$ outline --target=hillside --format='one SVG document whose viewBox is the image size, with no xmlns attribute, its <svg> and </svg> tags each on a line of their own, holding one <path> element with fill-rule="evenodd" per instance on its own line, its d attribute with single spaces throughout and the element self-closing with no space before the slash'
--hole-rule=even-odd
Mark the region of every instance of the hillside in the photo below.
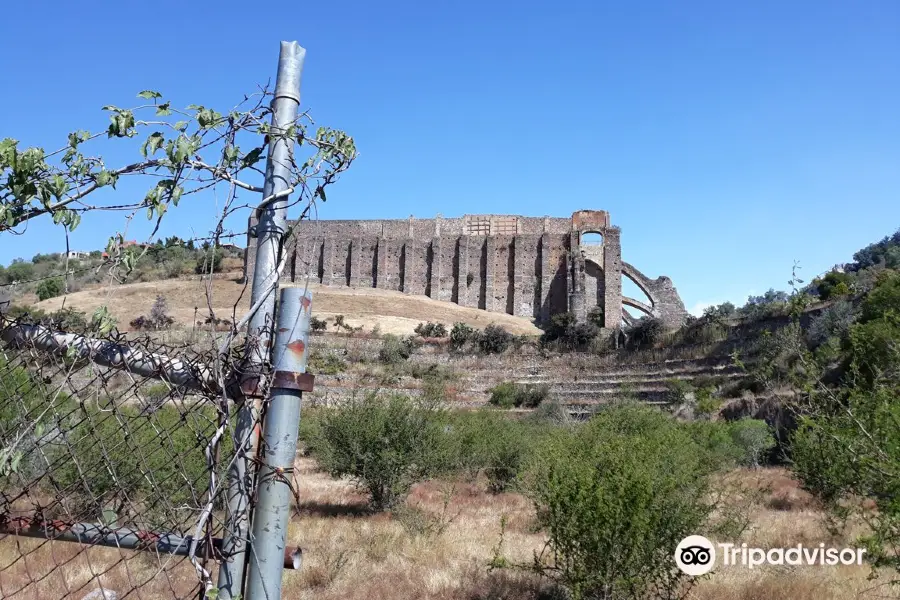
<svg viewBox="0 0 900 600">
<path fill-rule="evenodd" d="M 36 307 L 49 312 L 65 306 L 89 313 L 101 305 L 106 304 L 113 316 L 117 318 L 121 329 L 127 329 L 128 323 L 135 318 L 148 313 L 157 295 L 165 296 L 170 313 L 178 325 L 189 326 L 196 320 L 203 320 L 209 314 L 206 299 L 207 285 L 211 286 L 212 305 L 217 317 L 231 319 L 235 313 L 240 317 L 249 307 L 249 287 L 237 281 L 233 275 L 207 281 L 192 277 L 93 288 L 35 303 Z M 322 319 L 332 318 L 336 315 L 344 315 L 346 324 L 353 327 L 363 326 L 367 331 L 378 326 L 383 333 L 411 334 L 418 323 L 429 321 L 451 325 L 455 322 L 463 322 L 473 327 L 482 328 L 494 322 L 517 334 L 537 335 L 541 332 L 528 319 L 440 302 L 424 296 L 414 296 L 388 290 L 335 288 L 315 284 L 309 287 L 314 293 L 313 314 Z"/>
</svg>

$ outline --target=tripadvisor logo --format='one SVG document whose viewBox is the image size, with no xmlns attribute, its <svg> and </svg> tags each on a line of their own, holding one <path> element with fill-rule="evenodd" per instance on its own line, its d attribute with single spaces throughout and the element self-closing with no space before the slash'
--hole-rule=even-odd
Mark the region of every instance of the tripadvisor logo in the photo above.
<svg viewBox="0 0 900 600">
<path fill-rule="evenodd" d="M 712 570 L 716 563 L 717 547 L 722 559 L 722 566 L 742 566 L 751 569 L 764 565 L 805 565 L 812 566 L 861 565 L 866 550 L 850 548 L 826 548 L 823 542 L 816 547 L 805 547 L 801 544 L 788 548 L 776 548 L 766 549 L 749 547 L 745 544 L 722 543 L 714 544 L 704 536 L 692 535 L 683 539 L 675 549 L 674 559 L 679 569 L 687 575 L 696 576 L 703 575 Z"/>
<path fill-rule="evenodd" d="M 674 554 L 675 562 L 681 571 L 692 576 L 698 576 L 708 573 L 715 565 L 716 552 L 713 544 L 707 538 L 697 535 L 692 535 L 683 539 L 677 546 Z"/>
</svg>

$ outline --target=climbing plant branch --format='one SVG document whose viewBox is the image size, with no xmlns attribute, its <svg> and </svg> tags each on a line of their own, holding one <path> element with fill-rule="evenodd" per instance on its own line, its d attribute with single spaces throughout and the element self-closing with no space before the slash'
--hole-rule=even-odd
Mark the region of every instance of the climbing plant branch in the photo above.
<svg viewBox="0 0 900 600">
<path fill-rule="evenodd" d="M 158 92 L 148 89 L 137 94 L 145 103 L 132 108 L 103 107 L 109 118 L 107 129 L 101 132 L 78 130 L 68 134 L 66 145 L 50 153 L 39 147 L 21 147 L 17 139 L 0 139 L 0 233 L 18 233 L 28 221 L 47 215 L 67 232 L 77 228 L 86 212 L 119 210 L 146 211 L 147 219 L 159 222 L 170 207 L 176 207 L 185 196 L 198 193 L 225 182 L 237 190 L 261 193 L 262 169 L 270 145 L 281 136 L 297 141 L 289 160 L 290 192 L 300 194 L 292 203 L 306 206 L 317 199 L 326 200 L 325 188 L 347 169 L 357 154 L 353 139 L 344 132 L 320 126 L 311 134 L 313 123 L 308 114 L 302 114 L 289 126 L 273 132 L 267 120 L 271 111 L 267 102 L 273 95 L 265 86 L 225 113 L 196 103 L 179 110 Z M 129 143 L 140 159 L 122 166 L 114 166 L 93 148 L 105 140 L 127 144 L 135 138 L 142 143 Z M 122 178 L 142 175 L 150 179 L 144 197 L 123 202 L 113 192 Z M 123 247 L 123 235 L 110 236 L 107 251 L 127 272 L 132 268 L 138 249 Z M 262 204 L 276 199 L 267 197 Z"/>
</svg>

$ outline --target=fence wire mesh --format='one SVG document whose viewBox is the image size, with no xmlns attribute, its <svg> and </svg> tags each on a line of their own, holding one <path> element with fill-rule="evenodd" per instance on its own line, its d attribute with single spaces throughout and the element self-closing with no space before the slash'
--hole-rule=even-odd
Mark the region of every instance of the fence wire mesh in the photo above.
<svg viewBox="0 0 900 600">
<path fill-rule="evenodd" d="M 210 581 L 215 582 L 217 551 L 224 533 L 226 472 L 234 455 L 233 426 L 234 404 L 212 386 L 176 384 L 164 377 L 146 377 L 129 370 L 96 364 L 90 352 L 109 353 L 109 347 L 127 347 L 133 356 L 178 357 L 181 372 L 224 382 L 227 372 L 210 376 L 210 365 L 239 363 L 239 356 L 224 360 L 213 350 L 202 352 L 196 344 L 163 342 L 151 334 L 126 339 L 119 333 L 80 332 L 96 341 L 94 345 L 59 344 L 48 348 L 47 339 L 52 330 L 23 318 L 0 321 L 0 448 L 0 598 L 83 598 L 110 589 L 120 598 L 201 598 Z M 43 338 L 22 335 L 22 331 L 43 331 Z M 172 363 L 158 365 L 162 374 Z"/>
</svg>

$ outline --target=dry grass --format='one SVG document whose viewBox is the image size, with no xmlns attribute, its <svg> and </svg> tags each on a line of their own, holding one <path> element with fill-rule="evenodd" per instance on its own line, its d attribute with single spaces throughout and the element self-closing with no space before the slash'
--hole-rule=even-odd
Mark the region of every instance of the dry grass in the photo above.
<svg viewBox="0 0 900 600">
<path fill-rule="evenodd" d="M 482 483 L 435 481 L 415 486 L 405 508 L 392 514 L 369 512 L 363 496 L 348 482 L 335 480 L 316 470 L 313 460 L 298 459 L 295 470 L 301 499 L 290 528 L 290 542 L 305 549 L 302 570 L 285 572 L 284 598 L 317 600 L 434 599 L 441 600 L 550 599 L 559 597 L 550 585 L 522 571 L 487 571 L 500 536 L 501 516 L 508 518 L 502 556 L 513 562 L 528 562 L 545 540 L 535 529 L 534 509 L 525 497 L 512 493 L 489 495 Z M 720 566 L 690 590 L 691 600 L 839 600 L 899 597 L 884 578 L 868 581 L 869 567 L 761 567 L 753 569 Z M 100 584 L 120 592 L 130 588 L 128 582 L 144 581 L 158 570 L 156 557 L 136 555 L 103 575 L 93 576 L 117 562 L 118 551 L 93 548 L 66 565 L 66 559 L 79 551 L 71 544 L 49 544 L 29 557 L 28 575 L 21 564 L 9 571 L 0 571 L 0 598 L 80 598 Z M 740 484 L 751 502 L 751 525 L 737 541 L 765 548 L 824 542 L 841 546 L 853 546 L 854 531 L 835 538 L 828 534 L 820 508 L 783 469 L 741 470 L 732 473 L 727 479 Z M 181 564 L 140 587 L 133 598 L 171 598 L 170 587 L 188 591 L 195 580 L 189 564 Z M 46 580 L 17 596 L 8 594 L 26 578 L 47 572 L 54 562 L 67 566 L 53 571 Z M 18 553 L 13 538 L 0 542 L 0 567 Z M 92 585 L 74 590 L 88 580 Z"/>
<path fill-rule="evenodd" d="M 355 289 L 323 286 L 316 284 L 309 287 L 314 292 L 313 313 L 323 319 L 342 314 L 348 326 L 370 330 L 377 325 L 383 333 L 410 334 L 419 323 L 429 321 L 450 325 L 458 321 L 482 329 L 493 322 L 503 326 L 513 333 L 535 335 L 541 332 L 528 319 L 461 306 L 446 302 L 440 302 L 424 296 L 414 296 L 392 291 L 376 289 Z M 49 311 L 57 310 L 63 305 L 89 313 L 105 303 L 123 328 L 134 318 L 148 313 L 158 293 L 165 296 L 172 316 L 178 324 L 190 327 L 198 319 L 202 321 L 209 314 L 205 295 L 209 284 L 213 306 L 217 317 L 233 319 L 233 306 L 238 305 L 237 315 L 241 316 L 249 307 L 249 288 L 232 278 L 219 277 L 207 282 L 196 277 L 130 284 L 86 290 L 36 303 L 37 307 Z"/>
</svg>

